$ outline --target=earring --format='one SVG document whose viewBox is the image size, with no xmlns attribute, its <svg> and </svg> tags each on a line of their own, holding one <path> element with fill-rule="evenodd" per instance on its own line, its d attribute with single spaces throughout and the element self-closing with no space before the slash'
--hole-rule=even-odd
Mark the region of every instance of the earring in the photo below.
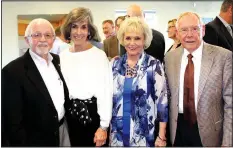
<svg viewBox="0 0 233 148">
<path fill-rule="evenodd" d="M 89 31 L 88 33 L 88 37 L 87 35 L 88 40 L 91 40 L 91 36 Z"/>
</svg>

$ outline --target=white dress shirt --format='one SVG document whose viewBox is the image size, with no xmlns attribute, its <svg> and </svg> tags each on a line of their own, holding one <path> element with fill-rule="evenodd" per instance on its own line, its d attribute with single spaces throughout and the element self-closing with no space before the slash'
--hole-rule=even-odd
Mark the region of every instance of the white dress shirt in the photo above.
<svg viewBox="0 0 233 148">
<path fill-rule="evenodd" d="M 94 46 L 86 51 L 76 52 L 70 52 L 70 50 L 65 50 L 60 54 L 61 62 L 61 69 L 69 90 L 70 98 L 73 99 L 77 98 L 83 100 L 88 99 L 93 97 L 93 96 L 97 98 L 97 103 L 98 113 L 100 116 L 100 125 L 104 127 L 108 127 L 111 119 L 112 113 L 112 106 L 113 86 L 113 82 L 112 73 L 111 69 L 110 64 L 106 55 L 103 51 Z"/>
<path fill-rule="evenodd" d="M 64 108 L 64 100 L 65 102 L 63 83 L 59 75 L 52 62 L 53 58 L 50 53 L 49 55 L 48 53 L 48 64 L 45 59 L 42 58 L 36 54 L 30 49 L 29 52 L 36 66 L 40 73 L 50 95 L 52 99 L 54 105 L 57 111 L 58 115 L 58 119 L 61 120 L 64 116 L 65 111 Z"/>
<path fill-rule="evenodd" d="M 198 49 L 197 49 L 193 52 L 192 53 L 193 58 L 192 59 L 194 66 L 194 95 L 195 105 L 195 109 L 197 112 L 198 93 L 198 89 L 199 81 L 201 66 L 202 55 L 203 45 L 203 40 L 202 42 Z M 184 86 L 184 76 L 186 67 L 188 63 L 188 57 L 187 57 L 189 53 L 187 49 L 184 49 L 184 50 L 181 61 L 180 78 L 179 96 L 179 113 L 183 113 L 183 104 Z"/>
</svg>

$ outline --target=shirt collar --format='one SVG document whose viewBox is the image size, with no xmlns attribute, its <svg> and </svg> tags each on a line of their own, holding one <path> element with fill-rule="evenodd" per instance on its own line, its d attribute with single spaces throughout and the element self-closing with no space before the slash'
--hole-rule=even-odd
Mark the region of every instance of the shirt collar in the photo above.
<svg viewBox="0 0 233 148">
<path fill-rule="evenodd" d="M 198 59 L 196 58 L 201 58 L 202 56 L 203 45 L 203 41 L 202 41 L 200 46 L 194 51 L 192 53 L 193 58 Z M 184 48 L 184 55 L 186 58 L 189 53 L 189 51 L 188 50 Z"/>
<path fill-rule="evenodd" d="M 217 16 L 221 21 L 224 25 L 226 27 L 230 26 L 221 16 Z"/>
<path fill-rule="evenodd" d="M 30 47 L 29 53 L 34 61 L 36 61 L 42 64 L 47 64 L 46 60 L 41 57 L 32 51 Z M 48 55 L 48 64 L 50 64 L 52 62 L 53 58 L 51 54 L 49 52 Z"/>
</svg>

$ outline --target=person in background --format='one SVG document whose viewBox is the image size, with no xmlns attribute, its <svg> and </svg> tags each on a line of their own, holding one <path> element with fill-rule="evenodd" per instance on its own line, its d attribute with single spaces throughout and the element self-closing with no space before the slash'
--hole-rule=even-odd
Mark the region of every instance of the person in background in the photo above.
<svg viewBox="0 0 233 148">
<path fill-rule="evenodd" d="M 161 61 L 159 62 L 163 62 L 165 51 L 165 42 L 163 34 L 153 29 L 152 28 L 152 33 L 153 37 L 150 45 L 147 50 L 145 50 L 146 53 L 150 55 L 159 60 Z M 126 17 L 134 17 L 132 16 L 141 17 L 139 18 L 144 19 L 144 15 L 143 11 L 139 5 L 133 4 L 127 8 L 127 13 Z M 126 51 L 123 46 L 121 46 L 121 51 L 123 55 Z"/>
<path fill-rule="evenodd" d="M 162 146 L 166 146 L 166 124 L 168 120 L 168 108 L 167 87 L 164 69 L 161 62 L 153 57 L 145 53 L 144 50 L 150 46 L 152 38 L 152 31 L 144 21 L 137 17 L 130 17 L 123 21 L 117 35 L 118 40 L 126 48 L 126 54 L 111 61 L 113 74 L 113 107 L 110 134 L 110 146 L 142 146 L 147 147 Z M 159 120 L 159 135 L 155 138 L 155 120 Z"/>
<path fill-rule="evenodd" d="M 114 24 L 112 20 L 104 20 L 102 23 L 103 32 L 105 36 L 106 39 L 110 37 L 115 35 L 114 26 Z"/>
<path fill-rule="evenodd" d="M 223 146 L 232 147 L 232 52 L 221 47 L 212 45 L 204 42 L 203 37 L 205 34 L 205 27 L 198 14 L 191 12 L 185 12 L 180 15 L 177 21 L 177 35 L 182 45 L 178 48 L 167 53 L 165 57 L 165 71 L 167 75 L 171 96 L 169 107 L 170 107 L 170 113 L 169 117 L 171 142 L 173 146 L 180 147 L 184 146 L 187 147 L 191 146 L 200 147 L 202 146 L 207 147 L 218 147 Z"/>
<path fill-rule="evenodd" d="M 107 131 L 111 119 L 112 107 L 112 73 L 107 56 L 106 55 L 103 50 L 100 50 L 91 44 L 89 41 L 94 39 L 98 36 L 96 28 L 93 22 L 93 18 L 91 12 L 88 8 L 80 7 L 74 9 L 68 14 L 62 27 L 62 31 L 66 40 L 70 40 L 72 43 L 72 47 L 71 47 L 60 54 L 61 62 L 61 69 L 65 79 L 66 80 L 70 95 L 70 101 L 67 101 L 66 105 L 67 115 L 67 119 L 69 127 L 69 133 L 71 142 L 71 146 L 101 146 L 105 144 L 107 137 Z"/>
<path fill-rule="evenodd" d="M 50 22 L 44 19 L 39 18 L 31 21 L 27 27 L 25 33 L 25 39 L 30 48 L 25 54 L 6 65 L 2 70 L 2 136 L 5 141 L 2 141 L 2 146 L 20 146 L 24 147 L 29 146 L 43 146 L 47 147 L 70 146 L 70 144 L 66 120 L 64 117 L 65 113 L 64 104 L 65 100 L 69 99 L 69 96 L 67 87 L 59 67 L 59 57 L 56 55 L 49 52 L 53 45 L 55 34 L 53 27 Z"/>
<path fill-rule="evenodd" d="M 93 40 L 88 41 L 94 46 L 98 48 L 103 50 L 104 49 L 103 44 L 102 42 L 101 44 L 101 40 L 97 40 L 93 39 Z"/>
<path fill-rule="evenodd" d="M 180 45 L 181 47 L 181 44 L 179 40 L 180 39 L 178 39 L 176 34 L 177 30 L 175 24 L 176 26 L 177 19 L 171 19 L 173 20 L 169 20 L 168 23 L 168 27 L 167 31 L 168 33 L 168 37 L 173 40 L 174 40 L 174 42 L 168 50 L 167 52 L 171 51 L 179 47 Z"/>
<path fill-rule="evenodd" d="M 110 60 L 115 57 L 120 55 L 120 45 L 116 35 L 115 35 L 113 36 L 112 36 L 104 40 L 104 50 L 106 54 L 109 59 Z M 118 32 L 120 25 L 122 22 L 123 21 L 125 20 L 125 16 L 119 16 L 115 21 L 115 27 L 116 33 Z"/>
<path fill-rule="evenodd" d="M 61 51 L 62 52 L 64 50 L 69 48 L 70 47 L 70 43 L 69 45 L 66 40 L 65 40 L 63 35 L 62 35 L 60 30 L 60 26 L 56 28 L 55 32 L 56 36 L 55 40 L 53 44 L 53 46 L 50 51 L 50 53 L 53 53 L 59 55 Z"/>
<path fill-rule="evenodd" d="M 210 44 L 216 45 L 227 49 L 231 51 L 233 51 L 233 30 L 232 21 L 233 17 L 232 13 L 233 5 L 233 0 L 224 0 L 221 6 L 220 14 L 212 21 L 205 25 L 205 32 L 204 41 Z"/>
</svg>

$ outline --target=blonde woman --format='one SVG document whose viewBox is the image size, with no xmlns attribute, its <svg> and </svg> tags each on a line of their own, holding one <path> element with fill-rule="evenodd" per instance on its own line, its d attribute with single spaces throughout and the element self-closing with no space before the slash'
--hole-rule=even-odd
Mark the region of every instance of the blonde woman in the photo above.
<svg viewBox="0 0 233 148">
<path fill-rule="evenodd" d="M 168 37 L 173 40 L 174 40 L 174 42 L 168 50 L 167 52 L 168 52 L 177 48 L 181 46 L 181 44 L 178 38 L 177 39 L 176 31 L 177 33 L 176 25 L 177 19 L 171 19 L 173 20 L 169 20 L 168 23 L 168 27 L 167 31 L 168 33 Z"/>
<path fill-rule="evenodd" d="M 113 91 L 113 108 L 110 135 L 110 146 L 166 146 L 166 123 L 168 119 L 168 110 L 167 91 L 165 75 L 162 65 L 160 61 L 145 53 L 144 50 L 149 47 L 152 39 L 152 34 L 151 30 L 143 20 L 137 17 L 131 17 L 123 21 L 117 35 L 118 41 L 126 48 L 126 54 L 125 54 L 119 58 L 112 61 L 113 81 L 114 90 Z M 155 120 L 159 120 L 159 135 L 155 138 Z"/>
</svg>

